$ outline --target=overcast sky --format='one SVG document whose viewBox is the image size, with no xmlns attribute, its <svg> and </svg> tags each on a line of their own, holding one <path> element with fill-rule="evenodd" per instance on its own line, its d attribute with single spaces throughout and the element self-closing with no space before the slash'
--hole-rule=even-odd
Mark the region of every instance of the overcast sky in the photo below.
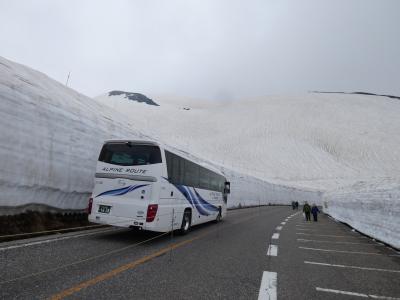
<svg viewBox="0 0 400 300">
<path fill-rule="evenodd" d="M 234 99 L 273 94 L 285 94 L 302 93 L 312 90 L 343 91 L 365 91 L 400 95 L 400 0 L 258 0 L 213 0 L 113 1 L 57 0 L 0 0 L 0 56 L 32 67 L 63 83 L 71 70 L 70 86 L 89 96 L 95 96 L 116 89 L 142 93 L 175 95 L 214 99 Z"/>
</svg>

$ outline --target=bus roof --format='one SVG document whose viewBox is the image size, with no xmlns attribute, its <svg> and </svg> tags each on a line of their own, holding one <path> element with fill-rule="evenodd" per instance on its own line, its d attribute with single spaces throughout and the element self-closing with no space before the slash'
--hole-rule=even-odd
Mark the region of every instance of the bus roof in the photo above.
<svg viewBox="0 0 400 300">
<path fill-rule="evenodd" d="M 133 144 L 140 145 L 147 145 L 160 146 L 160 144 L 154 141 L 144 140 L 107 140 L 103 143 L 105 144 L 110 143 L 128 143 L 128 142 Z"/>
</svg>

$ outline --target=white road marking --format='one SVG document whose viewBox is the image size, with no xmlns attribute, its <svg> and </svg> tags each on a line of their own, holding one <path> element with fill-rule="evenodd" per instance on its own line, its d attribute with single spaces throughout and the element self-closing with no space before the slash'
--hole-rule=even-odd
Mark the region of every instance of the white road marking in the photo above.
<svg viewBox="0 0 400 300">
<path fill-rule="evenodd" d="M 285 225 L 287 223 L 285 222 L 281 222 L 281 225 Z"/>
<path fill-rule="evenodd" d="M 278 246 L 276 245 L 271 245 L 273 244 L 269 245 L 267 253 L 268 256 L 277 256 L 278 254 Z"/>
<path fill-rule="evenodd" d="M 333 237 L 348 238 L 353 238 L 353 236 L 349 236 L 337 235 L 328 235 L 320 234 L 304 233 L 297 233 L 295 234 L 302 235 L 318 236 Z"/>
<path fill-rule="evenodd" d="M 279 239 L 280 234 L 279 233 L 275 233 L 272 235 L 272 239 Z"/>
<path fill-rule="evenodd" d="M 303 227 L 315 227 L 317 226 L 318 228 L 321 227 L 325 227 L 328 225 L 320 224 L 320 223 L 317 225 L 314 225 L 314 223 L 303 223 L 301 224 L 297 224 L 294 226 Z"/>
<path fill-rule="evenodd" d="M 282 229 L 282 226 L 278 226 L 277 225 L 276 230 L 278 230 L 278 231 Z"/>
<path fill-rule="evenodd" d="M 302 242 L 311 242 L 324 243 L 341 244 L 346 244 L 363 245 L 374 245 L 370 243 L 366 243 L 348 242 L 344 242 L 346 241 L 341 242 L 331 241 L 321 240 L 317 240 L 301 239 L 297 239 L 297 241 Z"/>
<path fill-rule="evenodd" d="M 58 238 L 54 238 L 46 240 L 43 240 L 32 242 L 21 244 L 6 247 L 0 248 L 0 251 L 4 251 L 9 250 L 26 247 L 36 245 L 44 244 L 64 240 L 81 237 L 104 233 L 117 230 L 118 229 L 113 228 L 105 230 L 93 232 L 91 233 L 81 234 L 63 237 Z"/>
<path fill-rule="evenodd" d="M 400 270 L 382 269 L 377 268 L 363 267 L 347 265 L 330 264 L 326 263 L 314 262 L 308 261 L 304 261 L 304 263 L 309 264 L 324 266 L 334 267 L 341 268 L 358 269 L 362 270 L 375 271 L 383 272 L 400 273 Z"/>
<path fill-rule="evenodd" d="M 398 298 L 382 296 L 367 294 L 358 293 L 345 291 L 338 290 L 332 289 L 328 289 L 316 287 L 316 290 L 322 292 L 327 292 L 331 293 L 347 295 L 360 297 L 367 298 L 377 299 L 392 300 L 400 300 L 400 298 Z"/>
<path fill-rule="evenodd" d="M 311 229 L 301 228 L 297 228 L 297 230 L 304 231 L 316 231 L 318 230 Z"/>
<path fill-rule="evenodd" d="M 276 300 L 277 298 L 277 273 L 275 272 L 270 272 L 264 271 L 263 274 L 259 292 L 258 300 Z"/>
<path fill-rule="evenodd" d="M 318 248 L 300 247 L 299 247 L 301 249 L 317 251 L 328 252 L 344 253 L 351 254 L 355 254 L 370 255 L 374 255 L 391 256 L 400 256 L 400 255 L 390 255 L 378 253 L 370 252 L 349 251 L 341 250 L 322 249 Z"/>
</svg>

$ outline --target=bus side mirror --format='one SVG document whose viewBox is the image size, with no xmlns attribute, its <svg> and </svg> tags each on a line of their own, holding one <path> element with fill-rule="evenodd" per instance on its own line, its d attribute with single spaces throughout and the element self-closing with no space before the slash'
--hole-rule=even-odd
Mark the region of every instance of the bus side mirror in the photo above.
<svg viewBox="0 0 400 300">
<path fill-rule="evenodd" d="M 225 194 L 230 194 L 230 182 L 225 182 L 224 193 Z"/>
</svg>

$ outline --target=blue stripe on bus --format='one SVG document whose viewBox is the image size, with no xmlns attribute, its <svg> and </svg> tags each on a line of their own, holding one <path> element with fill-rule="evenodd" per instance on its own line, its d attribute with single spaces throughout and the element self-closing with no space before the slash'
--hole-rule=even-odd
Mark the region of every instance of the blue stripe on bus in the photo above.
<svg viewBox="0 0 400 300">
<path fill-rule="evenodd" d="M 203 198 L 200 195 L 195 188 L 194 191 L 201 204 L 203 204 L 208 210 L 213 211 L 219 212 L 219 208 L 213 205 L 208 202 Z"/>
<path fill-rule="evenodd" d="M 203 207 L 201 203 L 200 203 L 198 198 L 193 194 L 189 187 L 186 187 L 189 192 L 189 194 L 195 204 L 197 209 L 201 215 L 203 215 L 208 216 L 209 214 Z"/>
<path fill-rule="evenodd" d="M 196 208 L 196 209 L 200 214 L 205 216 L 209 216 L 210 214 L 207 210 L 215 212 L 219 212 L 219 208 L 211 204 L 202 198 L 198 192 L 193 188 L 193 189 L 195 193 L 193 193 L 189 187 L 182 185 L 178 185 L 174 184 L 175 187 L 182 193 L 186 200 L 190 203 L 192 207 Z"/>
<path fill-rule="evenodd" d="M 148 184 L 145 184 L 141 185 L 134 185 L 122 188 L 106 191 L 94 197 L 107 196 L 105 195 L 112 196 L 118 196 L 126 194 L 135 190 L 142 187 L 148 186 Z"/>
<path fill-rule="evenodd" d="M 194 204 L 187 191 L 185 186 L 181 185 L 175 185 L 174 183 L 174 185 L 183 195 L 188 201 L 191 205 L 193 208 L 194 206 Z"/>
</svg>

